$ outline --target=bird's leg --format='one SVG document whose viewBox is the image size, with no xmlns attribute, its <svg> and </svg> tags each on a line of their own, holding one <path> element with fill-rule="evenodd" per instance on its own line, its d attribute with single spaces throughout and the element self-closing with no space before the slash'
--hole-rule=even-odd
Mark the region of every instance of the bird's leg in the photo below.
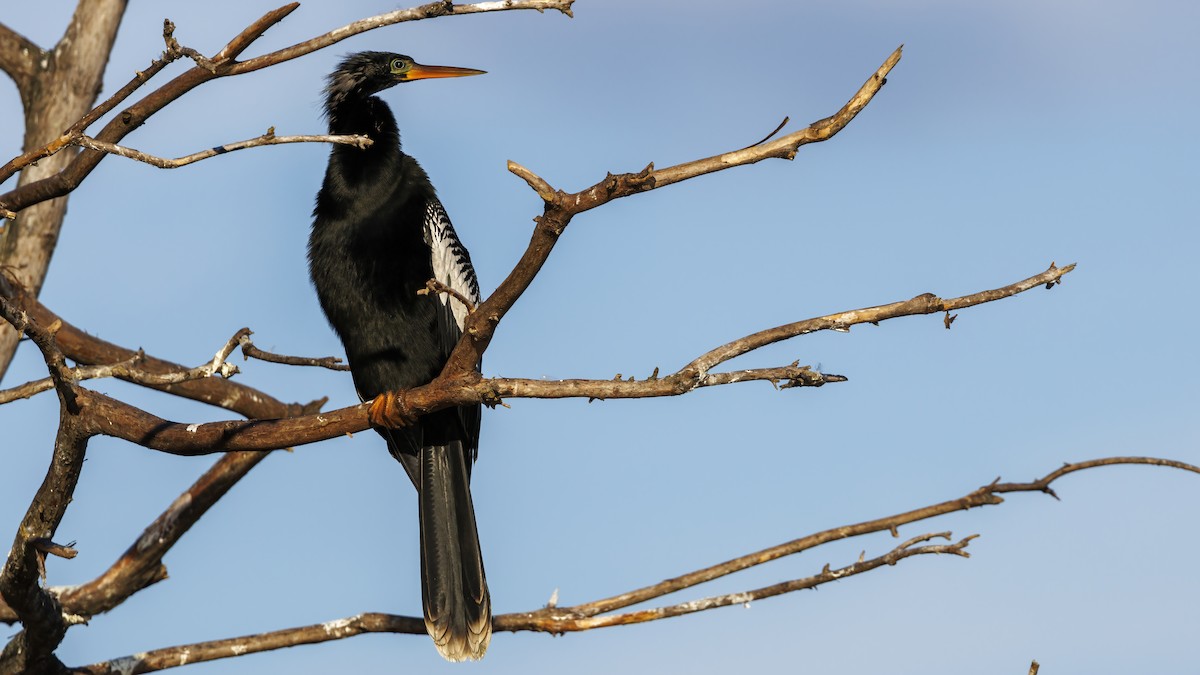
<svg viewBox="0 0 1200 675">
<path fill-rule="evenodd" d="M 388 428 L 400 428 L 412 425 L 416 422 L 417 417 L 409 412 L 404 390 L 386 392 L 375 397 L 370 404 L 368 411 L 368 419 L 373 426 Z"/>
</svg>

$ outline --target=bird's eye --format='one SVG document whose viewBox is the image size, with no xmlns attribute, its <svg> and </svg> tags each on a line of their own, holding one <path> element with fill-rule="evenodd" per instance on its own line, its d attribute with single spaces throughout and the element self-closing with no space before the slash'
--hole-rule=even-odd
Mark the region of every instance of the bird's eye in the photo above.
<svg viewBox="0 0 1200 675">
<path fill-rule="evenodd" d="M 407 63 L 403 59 L 397 58 L 391 62 L 391 69 L 395 72 L 401 72 L 407 69 Z"/>
</svg>

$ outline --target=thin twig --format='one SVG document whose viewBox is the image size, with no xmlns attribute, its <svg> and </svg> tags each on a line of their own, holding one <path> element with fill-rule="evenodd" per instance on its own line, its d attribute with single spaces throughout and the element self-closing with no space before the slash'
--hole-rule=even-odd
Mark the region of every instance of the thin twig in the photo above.
<svg viewBox="0 0 1200 675">
<path fill-rule="evenodd" d="M 70 369 L 72 378 L 76 381 L 83 381 L 93 379 L 117 376 L 135 368 L 140 358 L 138 355 L 119 363 L 102 365 L 78 366 Z M 0 390 L 0 405 L 27 398 L 54 388 L 54 382 L 50 376 L 39 380 L 31 381 L 8 389 Z"/>
<path fill-rule="evenodd" d="M 742 150 L 746 150 L 762 144 L 769 140 L 773 137 L 786 126 L 790 119 L 790 116 L 785 116 L 783 120 L 779 123 L 775 129 L 758 141 L 746 147 L 742 148 Z"/>
<path fill-rule="evenodd" d="M 276 354 L 264 351 L 255 346 L 249 337 L 252 333 L 247 327 L 238 332 L 237 338 L 245 359 L 253 358 L 269 362 L 288 365 L 309 366 L 321 367 L 337 371 L 350 371 L 349 366 L 341 362 L 342 358 L 334 357 L 322 357 L 318 358 L 293 356 Z"/>
<path fill-rule="evenodd" d="M 448 295 L 460 302 L 466 309 L 468 315 L 474 312 L 476 308 L 475 304 L 468 298 L 456 290 L 436 279 L 431 279 L 426 282 L 425 288 L 416 291 L 416 295 L 443 294 Z"/>
<path fill-rule="evenodd" d="M 174 159 L 168 159 L 148 154 L 138 150 L 102 141 L 86 136 L 81 135 L 71 140 L 71 144 L 143 162 L 159 168 L 169 169 L 177 168 L 219 155 L 248 148 L 291 143 L 326 143 L 350 145 L 363 149 L 369 147 L 373 141 L 368 137 L 361 135 L 306 135 L 276 136 L 272 127 L 268 132 L 255 138 L 210 148 Z"/>
</svg>

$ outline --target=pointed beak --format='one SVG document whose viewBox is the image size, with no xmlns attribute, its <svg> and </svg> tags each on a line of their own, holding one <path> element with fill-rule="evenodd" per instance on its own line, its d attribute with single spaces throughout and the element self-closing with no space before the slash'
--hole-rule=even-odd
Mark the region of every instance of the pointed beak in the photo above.
<svg viewBox="0 0 1200 675">
<path fill-rule="evenodd" d="M 448 66 L 436 66 L 415 64 L 399 78 L 403 81 L 410 81 L 423 79 L 461 77 L 485 74 L 487 72 L 481 70 Z"/>
</svg>

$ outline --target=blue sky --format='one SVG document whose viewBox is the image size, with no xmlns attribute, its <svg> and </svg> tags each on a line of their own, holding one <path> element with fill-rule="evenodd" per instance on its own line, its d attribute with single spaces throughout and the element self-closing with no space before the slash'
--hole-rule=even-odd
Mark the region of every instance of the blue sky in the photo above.
<svg viewBox="0 0 1200 675">
<path fill-rule="evenodd" d="M 1196 4 L 1181 2 L 656 2 L 577 0 L 576 18 L 520 12 L 442 19 L 381 29 L 267 71 L 208 84 L 154 118 L 124 142 L 169 157 L 263 133 L 319 133 L 322 79 L 343 53 L 367 48 L 404 52 L 423 62 L 483 68 L 488 76 L 405 86 L 384 94 L 399 118 L 406 149 L 424 164 L 473 256 L 485 294 L 499 283 L 525 247 L 539 199 L 503 167 L 511 158 L 567 191 L 589 186 L 606 173 L 673 164 L 749 145 L 790 115 L 794 129 L 835 112 L 899 43 L 906 52 L 878 98 L 836 139 L 802 149 L 795 162 L 769 161 L 626 199 L 576 218 L 533 287 L 504 322 L 484 362 L 486 375 L 561 378 L 670 371 L 717 344 L 779 323 L 931 293 L 949 297 L 1000 286 L 1044 270 L 1051 261 L 1080 264 L 1060 287 L 964 311 L 949 332 L 937 315 L 803 337 L 742 358 L 737 367 L 808 363 L 851 379 L 816 391 L 747 384 L 651 402 L 518 401 L 486 415 L 473 491 L 496 611 L 539 608 L 557 587 L 564 606 L 614 594 L 813 532 L 960 496 L 996 477 L 1028 481 L 1066 462 L 1112 455 L 1156 455 L 1200 463 L 1196 425 L 1197 151 Z M 970 558 L 920 558 L 808 592 L 654 624 L 569 635 L 499 634 L 477 672 L 723 672 L 771 669 L 812 672 L 1024 673 L 1035 658 L 1046 673 L 1195 672 L 1198 476 L 1133 466 L 1078 474 L 1055 485 L 1062 499 L 1012 494 L 1004 505 L 902 529 L 902 536 L 946 530 L 978 535 Z M 249 150 L 168 172 L 109 157 L 75 193 L 42 300 L 68 320 L 106 339 L 191 365 L 204 361 L 240 326 L 250 326 L 260 347 L 293 354 L 341 354 L 308 281 L 303 250 L 328 148 L 300 145 Z M 166 557 L 171 577 L 68 636 L 60 653 L 68 664 L 88 663 L 148 649 L 324 621 L 367 611 L 419 613 L 415 506 L 408 480 L 372 433 L 270 456 Z M 79 558 L 49 564 L 50 584 L 82 583 L 102 571 L 214 459 L 169 457 L 109 439 L 96 439 L 59 540 L 78 542 Z M 109 67 L 105 96 L 160 52 L 164 15 L 183 43 L 210 54 L 273 3 L 253 1 L 217 10 L 205 3 L 132 3 Z M 450 670 L 424 638 L 386 634 L 189 667 L 189 672 Z M 48 460 L 57 404 L 47 395 L 1 407 L 0 522 L 15 527 Z M 677 601 L 771 584 L 885 552 L 896 542 L 886 535 L 827 547 L 668 600 Z M 248 362 L 238 379 L 290 402 L 331 396 L 331 409 L 356 401 L 348 375 Z M 253 56 L 395 6 L 353 2 L 306 4 L 249 50 Z M 58 38 L 74 3 L 51 0 L 0 9 L 0 19 L 45 46 Z M 104 381 L 89 385 L 179 422 L 224 419 L 221 411 Z M 0 82 L 0 156 L 18 151 L 20 108 L 10 81 Z M 43 376 L 36 351 L 23 347 L 3 386 Z"/>
</svg>

